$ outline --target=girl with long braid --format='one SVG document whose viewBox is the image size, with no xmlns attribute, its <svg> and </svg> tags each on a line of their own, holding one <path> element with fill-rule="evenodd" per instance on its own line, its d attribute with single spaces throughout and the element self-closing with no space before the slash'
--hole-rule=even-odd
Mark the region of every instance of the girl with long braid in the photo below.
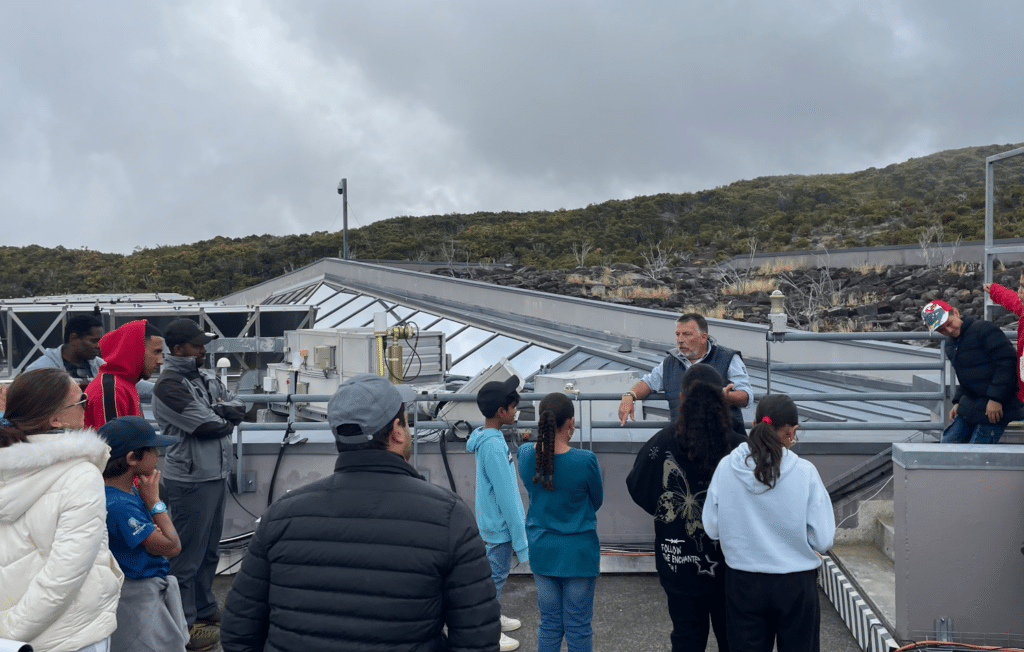
<svg viewBox="0 0 1024 652">
<path fill-rule="evenodd" d="M 723 383 L 720 374 L 710 365 L 700 363 L 691 365 L 682 377 L 680 406 L 675 423 L 657 432 L 639 451 L 625 483 L 634 502 L 654 517 L 656 570 L 666 595 L 673 628 L 670 638 L 673 652 L 703 652 L 707 644 L 710 620 L 721 652 L 729 652 L 726 630 L 725 599 L 725 564 L 719 545 L 706 535 L 701 520 L 706 491 L 718 462 L 746 439 L 733 429 L 730 411 L 721 391 Z"/>
<path fill-rule="evenodd" d="M 535 577 L 540 615 L 537 652 L 558 652 L 564 636 L 569 652 L 589 652 L 592 648 L 592 622 L 594 593 L 600 564 L 600 551 L 596 528 L 596 512 L 603 503 L 603 486 L 599 465 L 593 452 L 570 447 L 569 442 L 575 429 L 574 408 L 571 400 L 562 393 L 551 393 L 540 402 L 537 444 L 524 444 L 518 450 L 518 470 L 531 499 L 526 519 L 530 563 Z"/>
<path fill-rule="evenodd" d="M 775 394 L 764 397 L 758 405 L 748 444 L 741 444 L 719 463 L 711 482 L 703 510 L 703 525 L 709 537 L 720 541 L 729 570 L 726 576 L 728 637 L 731 650 L 770 651 L 777 640 L 778 650 L 819 652 L 820 614 L 816 579 L 822 553 L 832 546 L 836 524 L 829 496 L 815 467 L 789 450 L 797 438 L 798 410 L 789 396 Z"/>
</svg>

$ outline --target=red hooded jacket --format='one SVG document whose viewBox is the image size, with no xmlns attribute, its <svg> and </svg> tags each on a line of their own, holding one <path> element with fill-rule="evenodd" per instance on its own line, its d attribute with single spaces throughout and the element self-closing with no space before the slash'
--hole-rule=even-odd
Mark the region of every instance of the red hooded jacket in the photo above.
<svg viewBox="0 0 1024 652">
<path fill-rule="evenodd" d="M 1018 359 L 1018 398 L 1024 401 L 1024 381 L 1021 377 L 1021 358 L 1024 351 L 1024 308 L 1017 292 L 1009 289 L 997 283 L 992 283 L 990 289 L 990 296 L 993 301 L 1015 314 L 1018 318 L 1016 351 Z"/>
<path fill-rule="evenodd" d="M 100 366 L 97 375 L 85 389 L 89 400 L 84 422 L 87 427 L 98 428 L 111 419 L 123 416 L 143 416 L 136 384 L 142 377 L 146 345 L 145 334 L 146 320 L 133 321 L 105 334 L 99 343 L 104 364 Z"/>
</svg>

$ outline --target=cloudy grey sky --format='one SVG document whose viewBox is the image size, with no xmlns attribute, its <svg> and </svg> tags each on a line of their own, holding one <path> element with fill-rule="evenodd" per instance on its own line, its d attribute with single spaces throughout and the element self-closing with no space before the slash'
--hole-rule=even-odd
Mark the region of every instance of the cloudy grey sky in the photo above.
<svg viewBox="0 0 1024 652">
<path fill-rule="evenodd" d="M 568 208 L 651 193 L 696 191 L 764 175 L 857 171 L 957 147 L 1024 142 L 1024 4 L 1017 0 L 519 0 L 512 2 L 451 1 L 203 0 L 156 3 L 116 0 L 93 2 L 0 0 L 0 245 L 60 245 L 114 252 L 228 236 L 304 233 L 342 228 L 338 180 L 349 178 L 351 227 L 398 215 Z"/>
</svg>

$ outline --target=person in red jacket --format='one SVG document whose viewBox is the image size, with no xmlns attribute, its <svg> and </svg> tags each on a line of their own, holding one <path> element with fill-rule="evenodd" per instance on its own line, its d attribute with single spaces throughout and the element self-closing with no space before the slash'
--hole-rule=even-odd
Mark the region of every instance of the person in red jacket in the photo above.
<svg viewBox="0 0 1024 652">
<path fill-rule="evenodd" d="M 1022 355 L 1024 355 L 1024 276 L 1022 274 L 1017 292 L 995 283 L 983 284 L 984 289 L 994 302 L 1012 312 L 1018 317 L 1016 350 L 1018 361 L 1018 371 L 1017 375 L 1018 387 L 1018 397 L 1024 402 L 1024 368 L 1022 368 Z"/>
<path fill-rule="evenodd" d="M 163 339 L 161 331 L 143 320 L 133 321 L 105 334 L 99 343 L 104 364 L 100 366 L 98 373 L 85 390 L 89 400 L 85 418 L 85 425 L 92 428 L 98 428 L 114 418 L 125 416 L 143 416 L 136 384 L 141 380 L 148 380 L 163 362 Z"/>
</svg>

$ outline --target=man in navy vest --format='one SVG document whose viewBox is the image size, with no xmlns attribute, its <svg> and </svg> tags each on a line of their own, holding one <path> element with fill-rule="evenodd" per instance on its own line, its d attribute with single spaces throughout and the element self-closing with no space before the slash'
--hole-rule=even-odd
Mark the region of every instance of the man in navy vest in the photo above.
<svg viewBox="0 0 1024 652">
<path fill-rule="evenodd" d="M 746 434 L 740 409 L 749 405 L 753 393 L 748 374 L 740 353 L 717 344 L 714 339 L 709 337 L 706 318 L 698 314 L 689 313 L 679 316 L 676 325 L 676 336 L 677 350 L 673 351 L 656 367 L 637 382 L 630 391 L 623 395 L 618 412 L 622 426 L 628 418 L 634 418 L 634 401 L 645 399 L 652 393 L 664 391 L 668 396 L 670 419 L 674 422 L 678 413 L 680 398 L 680 386 L 682 375 L 694 363 L 705 363 L 715 368 L 724 379 L 723 396 L 732 413 L 734 429 L 739 433 Z"/>
</svg>

